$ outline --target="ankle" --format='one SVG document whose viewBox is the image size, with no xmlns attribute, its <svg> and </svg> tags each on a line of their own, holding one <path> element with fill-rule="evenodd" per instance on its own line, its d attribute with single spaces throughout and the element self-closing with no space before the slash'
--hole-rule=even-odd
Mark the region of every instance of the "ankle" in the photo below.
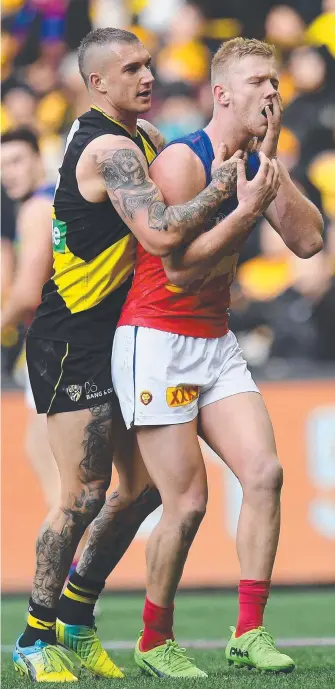
<svg viewBox="0 0 335 689">
<path fill-rule="evenodd" d="M 66 624 L 77 625 L 92 626 L 94 622 L 94 608 L 99 597 L 105 585 L 105 582 L 95 582 L 74 572 L 71 576 L 63 593 L 60 599 L 58 609 L 58 618 Z"/>
<path fill-rule="evenodd" d="M 56 609 L 48 608 L 34 602 L 31 597 L 29 601 L 27 625 L 25 630 L 19 641 L 19 646 L 23 648 L 25 647 L 32 646 L 39 640 L 53 645 L 56 644 L 56 635 L 55 631 L 56 615 Z"/>
<path fill-rule="evenodd" d="M 239 594 L 239 615 L 235 634 L 236 638 L 249 631 L 263 625 L 263 619 L 265 607 L 268 599 L 271 581 L 269 580 L 241 580 L 238 588 Z"/>
<path fill-rule="evenodd" d="M 144 629 L 140 644 L 140 650 L 145 652 L 164 644 L 169 639 L 174 639 L 173 628 L 173 624 L 174 604 L 167 607 L 159 606 L 153 603 L 146 597 L 143 614 Z"/>
</svg>

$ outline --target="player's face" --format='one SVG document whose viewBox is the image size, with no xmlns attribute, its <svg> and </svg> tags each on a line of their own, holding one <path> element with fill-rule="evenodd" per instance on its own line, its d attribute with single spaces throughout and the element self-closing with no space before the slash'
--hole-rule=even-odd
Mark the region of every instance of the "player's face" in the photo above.
<svg viewBox="0 0 335 689">
<path fill-rule="evenodd" d="M 276 69 L 274 59 L 255 55 L 251 55 L 244 58 L 240 61 L 232 65 L 229 74 L 229 89 L 231 97 L 230 106 L 232 108 L 234 119 L 238 124 L 248 135 L 262 138 L 265 136 L 267 128 L 267 119 L 264 107 L 271 104 L 278 90 L 279 82 L 279 78 Z"/>
<path fill-rule="evenodd" d="M 105 78 L 108 98 L 115 107 L 121 111 L 135 112 L 139 114 L 147 112 L 151 106 L 153 77 L 150 66 L 151 60 L 150 54 L 141 43 L 135 43 L 131 44 L 118 44 L 113 47 L 113 53 L 111 58 L 108 63 L 108 69 Z"/>
<path fill-rule="evenodd" d="M 23 141 L 4 142 L 1 146 L 1 154 L 2 182 L 10 198 L 14 200 L 21 200 L 28 196 L 36 188 L 38 176 L 40 175 L 40 157 L 32 148 L 29 144 Z"/>
</svg>

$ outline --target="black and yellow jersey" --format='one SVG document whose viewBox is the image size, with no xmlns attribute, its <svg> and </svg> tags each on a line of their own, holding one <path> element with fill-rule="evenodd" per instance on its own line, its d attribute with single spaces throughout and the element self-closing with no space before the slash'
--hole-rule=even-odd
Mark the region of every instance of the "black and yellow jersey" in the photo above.
<svg viewBox="0 0 335 689">
<path fill-rule="evenodd" d="M 35 318 L 30 328 L 30 335 L 42 338 L 87 344 L 113 339 L 113 326 L 116 322 L 130 286 L 134 269 L 136 240 L 113 206 L 109 198 L 99 203 L 91 203 L 84 199 L 79 190 L 76 177 L 76 166 L 83 151 L 90 142 L 100 136 L 110 134 L 131 138 L 139 147 L 150 165 L 156 154 L 156 149 L 144 130 L 138 126 L 136 137 L 132 137 L 124 127 L 92 105 L 91 110 L 80 117 L 73 124 L 67 140 L 64 158 L 60 169 L 54 198 L 53 217 L 53 277 L 43 286 L 42 301 L 36 312 Z"/>
</svg>

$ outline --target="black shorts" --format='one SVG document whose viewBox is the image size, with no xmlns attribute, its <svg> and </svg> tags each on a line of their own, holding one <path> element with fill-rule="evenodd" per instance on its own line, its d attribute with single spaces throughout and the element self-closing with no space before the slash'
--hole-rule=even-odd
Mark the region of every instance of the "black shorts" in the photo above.
<svg viewBox="0 0 335 689">
<path fill-rule="evenodd" d="M 94 347 L 51 340 L 35 338 L 28 334 L 26 344 L 26 353 L 29 376 L 37 413 L 53 414 L 62 412 L 75 411 L 93 407 L 115 399 L 111 375 L 111 364 L 112 344 L 99 345 Z"/>
</svg>

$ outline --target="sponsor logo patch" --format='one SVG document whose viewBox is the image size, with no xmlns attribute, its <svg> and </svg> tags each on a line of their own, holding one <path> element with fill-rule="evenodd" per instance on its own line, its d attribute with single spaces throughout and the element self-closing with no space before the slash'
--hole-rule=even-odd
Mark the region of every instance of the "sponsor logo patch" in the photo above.
<svg viewBox="0 0 335 689">
<path fill-rule="evenodd" d="M 146 406 L 152 402 L 153 396 L 151 392 L 149 391 L 142 391 L 140 394 L 140 402 Z"/>
<path fill-rule="evenodd" d="M 169 407 L 176 407 L 188 405 L 199 397 L 199 386 L 177 386 L 175 387 L 168 387 L 166 391 L 166 400 Z"/>
<path fill-rule="evenodd" d="M 53 251 L 57 253 L 65 253 L 66 249 L 66 235 L 67 227 L 65 222 L 53 219 L 52 229 L 52 233 Z"/>
<path fill-rule="evenodd" d="M 234 656 L 237 657 L 242 658 L 244 657 L 249 658 L 249 656 L 248 652 L 235 647 L 231 647 L 230 652 L 230 656 Z"/>
<path fill-rule="evenodd" d="M 78 385 L 69 385 L 66 389 L 66 391 L 72 402 L 78 402 L 81 396 L 82 392 L 82 386 Z"/>
<path fill-rule="evenodd" d="M 86 381 L 84 385 L 86 398 L 88 400 L 99 398 L 103 397 L 112 393 L 113 392 L 113 388 L 112 387 L 107 389 L 99 390 L 97 386 L 94 382 L 95 381 Z"/>
</svg>

